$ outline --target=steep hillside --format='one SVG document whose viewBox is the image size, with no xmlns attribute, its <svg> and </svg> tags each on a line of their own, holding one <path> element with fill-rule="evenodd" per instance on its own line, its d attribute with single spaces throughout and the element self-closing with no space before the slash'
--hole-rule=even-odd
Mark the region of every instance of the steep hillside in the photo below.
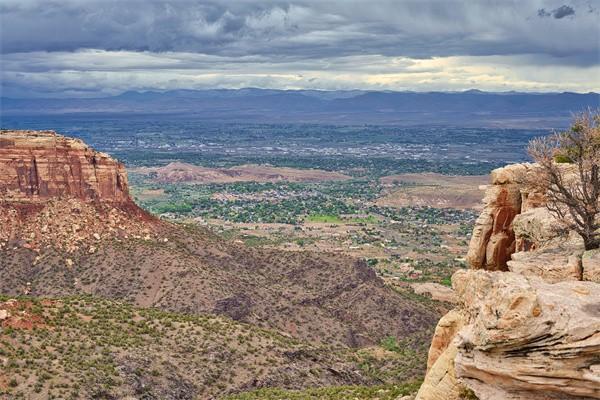
<svg viewBox="0 0 600 400">
<path fill-rule="evenodd" d="M 154 219 L 136 206 L 128 197 L 125 173 L 115 161 L 105 158 L 102 165 L 113 165 L 112 174 L 79 173 L 97 165 L 98 156 L 79 142 L 50 133 L 5 132 L 0 133 L 7 161 L 3 171 L 17 171 L 7 176 L 31 176 L 37 167 L 23 170 L 22 165 L 52 165 L 56 152 L 47 152 L 47 157 L 36 155 L 32 164 L 30 148 L 39 149 L 28 141 L 14 141 L 15 136 L 67 143 L 59 172 L 39 173 L 35 187 L 54 187 L 53 192 L 31 191 L 32 184 L 18 186 L 18 196 L 9 197 L 6 193 L 14 192 L 15 185 L 11 179 L 2 179 L 3 200 L 0 204 L 0 273 L 0 293 L 12 295 L 59 296 L 82 293 L 129 301 L 144 307 L 151 306 L 178 312 L 224 314 L 237 320 L 279 330 L 293 337 L 321 343 L 361 346 L 377 343 L 387 336 L 405 338 L 431 328 L 439 315 L 434 307 L 408 294 L 401 295 L 386 286 L 364 262 L 344 256 L 303 252 L 287 252 L 253 249 L 224 241 L 198 228 L 174 225 Z M 104 187 L 113 188 L 121 181 L 119 195 L 106 197 Z M 113 179 L 117 170 L 122 178 Z"/>
<path fill-rule="evenodd" d="M 141 306 L 152 306 L 179 312 L 224 314 L 238 320 L 278 329 L 292 336 L 318 342 L 359 346 L 376 343 L 388 335 L 402 338 L 432 326 L 438 314 L 425 304 L 412 298 L 399 295 L 386 286 L 364 262 L 336 255 L 273 251 L 248 248 L 222 241 L 194 228 L 169 227 L 160 232 L 161 239 L 101 239 L 70 253 L 50 247 L 36 252 L 28 249 L 11 247 L 0 251 L 0 269 L 4 278 L 0 282 L 0 292 L 13 295 L 26 293 L 35 296 L 85 293 L 130 301 Z"/>
<path fill-rule="evenodd" d="M 385 377 L 385 365 L 364 368 L 369 362 L 369 352 L 316 346 L 289 338 L 273 331 L 265 330 L 217 316 L 173 314 L 153 309 L 139 309 L 126 304 L 89 297 L 72 297 L 57 299 L 22 298 L 18 299 L 0 298 L 0 398 L 46 399 L 50 398 L 73 399 L 89 398 L 100 399 L 133 398 L 156 399 L 215 399 L 227 394 L 270 386 L 297 390 L 305 387 L 380 384 Z M 372 388 L 398 393 L 403 389 L 388 385 Z M 400 369 L 405 360 L 398 358 L 392 365 Z M 405 379 L 413 374 L 407 364 Z"/>
</svg>

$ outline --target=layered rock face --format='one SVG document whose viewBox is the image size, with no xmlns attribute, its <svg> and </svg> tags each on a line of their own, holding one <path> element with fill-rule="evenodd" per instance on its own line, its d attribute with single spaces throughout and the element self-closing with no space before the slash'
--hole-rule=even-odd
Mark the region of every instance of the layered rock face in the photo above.
<svg viewBox="0 0 600 400">
<path fill-rule="evenodd" d="M 511 272 L 503 273 L 471 270 L 459 272 L 454 278 L 454 285 L 469 322 L 457 335 L 454 343 L 459 350 L 454 361 L 457 378 L 481 399 L 552 399 L 600 398 L 600 285 L 592 282 L 563 282 L 552 284 Z"/>
<path fill-rule="evenodd" d="M 485 206 L 476 223 L 471 240 L 467 256 L 467 260 L 472 268 L 491 270 L 507 270 L 507 262 L 517 246 L 513 224 L 514 217 L 521 213 L 523 207 L 532 207 L 527 200 L 527 194 L 523 192 L 523 179 L 531 166 L 527 164 L 517 164 L 492 171 L 491 177 L 492 185 L 487 187 L 483 202 Z"/>
<path fill-rule="evenodd" d="M 582 240 L 572 232 L 563 232 L 558 229 L 559 224 L 544 206 L 544 195 L 537 193 L 528 193 L 522 179 L 536 165 L 518 164 L 492 172 L 492 185 L 487 188 L 485 200 L 486 206 L 475 227 L 469 250 L 470 270 L 458 272 L 451 278 L 458 302 L 458 306 L 441 319 L 435 332 L 430 349 L 427 375 L 417 396 L 417 400 L 491 399 L 600 399 L 600 252 L 596 250 L 584 252 Z"/>
<path fill-rule="evenodd" d="M 106 154 L 95 151 L 79 140 L 62 136 L 52 131 L 17 131 L 1 130 L 0 135 L 0 247 L 14 244 L 36 249 L 44 245 L 53 245 L 72 251 L 89 239 L 96 241 L 104 237 L 134 235 L 145 237 L 151 233 L 152 217 L 136 206 L 129 196 L 127 176 L 124 166 Z"/>
<path fill-rule="evenodd" d="M 72 197 L 85 201 L 96 201 L 121 203 L 130 202 L 126 172 L 124 166 L 107 155 L 93 150 L 79 140 L 61 136 L 52 131 L 14 131 L 2 130 L 0 134 L 0 195 L 3 200 L 12 201 L 43 201 L 58 197 Z"/>
</svg>

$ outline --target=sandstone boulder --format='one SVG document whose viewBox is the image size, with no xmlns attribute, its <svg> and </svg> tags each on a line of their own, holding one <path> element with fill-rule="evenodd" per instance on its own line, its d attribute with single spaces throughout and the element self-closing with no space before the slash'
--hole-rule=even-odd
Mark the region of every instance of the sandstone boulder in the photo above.
<svg viewBox="0 0 600 400">
<path fill-rule="evenodd" d="M 431 369 L 440 356 L 448 347 L 460 329 L 465 325 L 466 321 L 464 316 L 460 310 L 453 309 L 440 319 L 437 325 L 434 333 L 429 351 L 427 366 L 428 370 Z"/>
<path fill-rule="evenodd" d="M 439 357 L 429 370 L 418 392 L 415 400 L 457 400 L 461 399 L 462 386 L 457 382 L 454 366 L 454 360 L 457 355 L 457 349 L 456 344 L 451 343 Z"/>
<path fill-rule="evenodd" d="M 592 281 L 600 284 L 600 249 L 595 250 L 590 250 L 585 252 L 582 257 L 582 270 L 583 279 L 587 281 Z"/>
<path fill-rule="evenodd" d="M 509 165 L 499 168 L 495 169 L 490 173 L 492 185 L 519 184 L 524 183 L 527 175 L 533 167 L 533 164 L 525 163 L 518 164 L 513 164 Z"/>
<path fill-rule="evenodd" d="M 510 271 L 529 277 L 538 277 L 549 283 L 555 283 L 563 281 L 583 280 L 582 272 L 583 274 L 581 256 L 583 251 L 575 249 L 566 249 L 562 247 L 553 247 L 549 248 L 526 252 L 520 252 L 512 254 L 512 260 L 508 262 L 508 267 Z"/>
<path fill-rule="evenodd" d="M 517 215 L 513 221 L 513 228 L 516 240 L 516 251 L 527 251 L 536 249 L 548 244 L 554 239 L 558 238 L 564 235 L 560 230 L 560 224 L 552 214 L 544 207 L 539 208 L 531 208 Z"/>
<path fill-rule="evenodd" d="M 531 210 L 531 209 L 543 207 L 546 203 L 546 196 L 542 193 L 531 191 L 525 187 L 521 189 L 522 199 L 521 211 L 524 212 Z"/>
<path fill-rule="evenodd" d="M 569 399 L 600 398 L 600 285 L 592 282 L 562 282 L 551 284 L 535 278 L 529 278 L 510 272 L 458 271 L 453 279 L 461 308 L 469 322 L 456 336 L 457 353 L 454 362 L 456 377 L 481 399 Z"/>
<path fill-rule="evenodd" d="M 506 264 L 515 248 L 515 241 L 512 223 L 515 216 L 521 212 L 521 194 L 519 185 L 507 181 L 507 176 L 493 180 L 508 183 L 493 185 L 487 188 L 484 200 L 485 207 L 475 224 L 466 259 L 472 267 L 477 269 L 500 270 L 506 270 Z"/>
</svg>

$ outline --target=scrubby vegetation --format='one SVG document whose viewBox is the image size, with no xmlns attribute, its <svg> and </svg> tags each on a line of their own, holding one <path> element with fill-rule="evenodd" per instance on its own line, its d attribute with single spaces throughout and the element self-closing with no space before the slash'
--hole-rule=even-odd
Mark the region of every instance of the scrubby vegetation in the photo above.
<svg viewBox="0 0 600 400">
<path fill-rule="evenodd" d="M 261 389 L 256 391 L 235 395 L 227 396 L 222 400 L 279 400 L 283 399 L 290 400 L 345 400 L 349 399 L 358 400 L 367 400 L 371 399 L 386 400 L 394 400 L 401 396 L 411 394 L 418 390 L 419 382 L 402 385 L 379 385 L 368 387 L 344 386 L 340 387 L 322 388 L 313 389 L 302 391 L 295 391 L 276 389 Z"/>
<path fill-rule="evenodd" d="M 364 399 L 376 393 L 386 399 L 415 389 L 415 384 L 404 384 L 402 379 L 411 380 L 411 368 L 423 361 L 424 349 L 399 357 L 400 347 L 394 349 L 387 358 L 377 348 L 354 350 L 343 348 L 315 347 L 271 331 L 211 315 L 193 315 L 170 313 L 151 308 L 145 309 L 135 308 L 127 304 L 85 296 L 55 299 L 21 298 L 10 302 L 11 314 L 17 317 L 5 321 L 0 329 L 0 356 L 4 366 L 0 373 L 0 393 L 13 399 L 59 398 L 66 399 L 147 396 L 158 398 L 176 397 L 184 399 L 203 398 L 248 390 L 266 384 L 292 390 L 263 390 L 227 397 L 233 399 L 271 398 L 284 395 L 294 399 L 314 398 L 339 399 L 349 395 Z M 5 307 L 9 297 L 0 297 L 0 308 Z M 377 382 L 386 382 L 384 386 L 365 387 Z M 312 386 L 334 386 L 330 388 L 306 389 Z"/>
</svg>

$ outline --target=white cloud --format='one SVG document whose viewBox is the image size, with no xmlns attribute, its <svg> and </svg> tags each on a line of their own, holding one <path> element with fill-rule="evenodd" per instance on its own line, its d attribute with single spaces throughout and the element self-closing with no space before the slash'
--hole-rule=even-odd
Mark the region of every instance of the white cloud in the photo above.
<svg viewBox="0 0 600 400">
<path fill-rule="evenodd" d="M 42 52 L 7 54 L 2 61 L 2 80 L 9 91 L 3 95 L 18 95 L 19 87 L 41 93 L 67 91 L 71 96 L 76 89 L 87 95 L 105 95 L 119 93 L 126 90 L 228 88 L 254 87 L 296 89 L 366 89 L 389 90 L 460 90 L 471 88 L 493 91 L 519 90 L 524 91 L 600 91 L 600 66 L 575 66 L 567 64 L 541 63 L 539 58 L 524 56 L 459 56 L 416 59 L 375 55 L 324 58 L 310 62 L 303 60 L 282 60 L 275 62 L 267 58 L 256 56 L 239 58 L 175 52 L 162 53 L 121 51 L 86 50 L 75 52 Z"/>
<path fill-rule="evenodd" d="M 600 90 L 600 10 L 589 0 L 572 0 L 567 5 L 561 0 L 496 1 L 386 0 L 345 0 L 341 1 L 293 0 L 190 1 L 186 0 L 4 0 L 0 5 L 2 87 L 5 95 L 79 90 L 83 93 L 109 94 L 132 89 L 157 89 L 254 86 L 280 88 L 427 90 L 455 90 L 475 87 L 484 90 L 579 91 Z"/>
</svg>

